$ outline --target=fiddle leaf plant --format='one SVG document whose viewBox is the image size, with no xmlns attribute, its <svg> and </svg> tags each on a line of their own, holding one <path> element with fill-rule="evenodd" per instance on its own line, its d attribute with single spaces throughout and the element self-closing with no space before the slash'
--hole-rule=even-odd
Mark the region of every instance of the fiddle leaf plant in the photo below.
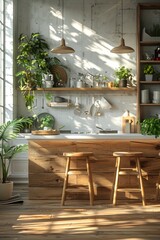
<svg viewBox="0 0 160 240">
<path fill-rule="evenodd" d="M 13 145 L 10 144 L 10 140 L 15 139 L 16 139 L 21 130 L 22 129 L 23 129 L 24 124 L 31 123 L 31 119 L 27 118 L 21 118 L 19 119 L 15 119 L 6 123 L 0 125 L 0 168 L 2 172 L 1 182 L 4 183 L 6 183 L 8 179 L 10 165 L 13 158 L 16 154 L 24 151 L 27 150 L 28 146 L 27 144 Z"/>
<path fill-rule="evenodd" d="M 148 118 L 144 119 L 140 124 L 140 129 L 142 134 L 145 135 L 154 135 L 155 137 L 156 138 L 160 136 L 160 119 L 157 114 L 156 116 L 155 114 L 155 116 Z"/>
</svg>

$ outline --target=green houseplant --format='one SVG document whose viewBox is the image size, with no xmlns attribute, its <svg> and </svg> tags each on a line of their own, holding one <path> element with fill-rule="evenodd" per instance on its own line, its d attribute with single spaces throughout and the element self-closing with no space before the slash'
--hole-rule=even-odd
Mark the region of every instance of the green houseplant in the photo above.
<svg viewBox="0 0 160 240">
<path fill-rule="evenodd" d="M 32 121 L 28 118 L 21 118 L 19 119 L 15 119 L 6 123 L 2 124 L 0 127 L 0 167 L 1 171 L 0 192 L 0 199 L 3 200 L 10 198 L 12 194 L 13 186 L 13 182 L 9 182 L 8 178 L 9 176 L 9 170 L 11 162 L 13 158 L 16 154 L 24 151 L 27 150 L 27 144 L 18 145 L 14 146 L 10 144 L 10 140 L 15 139 L 16 139 L 20 131 L 23 127 L 25 123 Z M 9 192 L 7 192 L 7 185 L 9 189 Z"/>
<path fill-rule="evenodd" d="M 20 70 L 17 72 L 16 76 L 18 77 L 18 81 L 19 87 L 23 94 L 25 99 L 26 107 L 29 109 L 31 109 L 33 105 L 34 101 L 34 95 L 33 90 L 37 87 L 41 87 L 42 85 L 42 75 L 43 73 L 47 73 L 49 70 L 48 63 L 46 59 L 48 58 L 48 53 L 49 47 L 46 41 L 41 37 L 40 33 L 33 33 L 29 36 L 25 34 L 21 34 L 19 37 L 18 53 L 17 60 L 17 64 Z"/>
<path fill-rule="evenodd" d="M 29 36 L 25 34 L 21 34 L 19 37 L 18 51 L 17 60 L 17 64 L 19 68 L 19 70 L 16 75 L 18 79 L 18 85 L 24 96 L 26 106 L 28 109 L 32 109 L 34 102 L 35 97 L 34 92 L 34 90 L 38 87 L 42 88 L 43 84 L 43 79 L 44 75 L 52 74 L 52 70 L 53 66 L 59 65 L 65 67 L 57 57 L 50 57 L 49 54 L 49 46 L 45 39 L 41 37 L 40 33 L 33 33 Z M 59 79 L 59 76 L 57 72 L 54 76 L 54 80 Z"/>
<path fill-rule="evenodd" d="M 40 128 L 44 129 L 45 130 L 53 129 L 52 128 L 53 122 L 53 118 L 49 115 L 47 115 L 43 117 L 40 119 Z"/>
<path fill-rule="evenodd" d="M 156 138 L 160 136 L 160 117 L 159 119 L 158 115 L 155 115 L 155 116 L 148 118 L 144 119 L 140 124 L 140 129 L 142 134 L 147 135 L 154 135 L 155 137 Z"/>
<path fill-rule="evenodd" d="M 116 85 L 119 85 L 119 87 L 127 87 L 127 81 L 131 79 L 132 77 L 132 69 L 130 69 L 124 66 L 123 66 L 119 67 L 119 68 L 115 70 L 114 74 L 116 78 Z"/>
<path fill-rule="evenodd" d="M 148 81 L 152 81 L 153 77 L 154 72 L 155 74 L 155 70 L 153 66 L 154 65 L 147 64 L 144 66 L 144 70 L 143 71 L 145 75 L 145 80 Z"/>
</svg>

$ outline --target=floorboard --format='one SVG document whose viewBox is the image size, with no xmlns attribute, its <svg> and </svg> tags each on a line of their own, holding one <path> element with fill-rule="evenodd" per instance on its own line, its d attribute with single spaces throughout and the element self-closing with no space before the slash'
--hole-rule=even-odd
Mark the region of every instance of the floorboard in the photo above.
<svg viewBox="0 0 160 240">
<path fill-rule="evenodd" d="M 0 239 L 7 240 L 44 240 L 90 240 L 103 240 L 122 239 L 139 240 L 160 239 L 160 202 L 148 202 L 144 208 L 140 202 L 129 202 L 124 201 L 115 206 L 113 206 L 110 202 L 100 201 L 96 201 L 94 206 L 89 206 L 87 201 L 67 201 L 67 205 L 62 207 L 60 204 L 60 200 L 28 200 L 28 186 L 23 184 L 14 185 L 14 194 L 20 194 L 24 201 L 23 204 L 18 204 L 0 205 Z"/>
</svg>

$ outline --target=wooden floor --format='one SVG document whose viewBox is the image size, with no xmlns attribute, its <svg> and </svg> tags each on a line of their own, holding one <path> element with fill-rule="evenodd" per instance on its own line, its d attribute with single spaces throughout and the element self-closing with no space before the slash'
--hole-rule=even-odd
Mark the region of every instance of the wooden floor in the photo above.
<svg viewBox="0 0 160 240">
<path fill-rule="evenodd" d="M 160 239 L 160 203 L 150 202 L 144 207 L 139 203 L 121 203 L 114 208 L 111 203 L 96 201 L 93 207 L 88 206 L 88 201 L 76 201 L 68 202 L 67 206 L 61 207 L 60 205 L 60 201 L 44 200 L 28 200 L 28 185 L 16 185 L 14 188 L 15 193 L 19 193 L 22 197 L 25 203 L 21 204 L 0 205 L 0 239 L 7 240 L 20 240 L 18 239 L 27 240 L 56 240 L 98 240 L 127 239 L 131 240 L 140 239 L 146 240 L 151 239 Z"/>
</svg>

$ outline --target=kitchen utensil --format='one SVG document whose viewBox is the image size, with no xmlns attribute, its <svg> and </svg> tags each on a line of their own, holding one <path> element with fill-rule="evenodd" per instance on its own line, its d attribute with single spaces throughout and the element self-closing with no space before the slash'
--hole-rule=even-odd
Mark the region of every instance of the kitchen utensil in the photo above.
<svg viewBox="0 0 160 240">
<path fill-rule="evenodd" d="M 99 102 L 100 105 L 102 109 L 104 109 L 108 110 L 112 108 L 110 103 L 109 103 L 105 97 L 104 98 L 103 96 Z"/>
<path fill-rule="evenodd" d="M 80 116 L 82 112 L 81 109 L 81 105 L 79 104 L 78 97 L 76 97 L 75 105 L 74 114 Z"/>
<path fill-rule="evenodd" d="M 60 103 L 61 102 L 68 102 L 68 100 L 64 98 L 59 96 L 55 96 L 54 98 L 54 102 Z"/>
<path fill-rule="evenodd" d="M 95 116 L 101 116 L 102 114 L 100 102 L 100 100 L 97 100 L 97 102 L 96 100 L 94 104 L 96 108 Z"/>
</svg>

